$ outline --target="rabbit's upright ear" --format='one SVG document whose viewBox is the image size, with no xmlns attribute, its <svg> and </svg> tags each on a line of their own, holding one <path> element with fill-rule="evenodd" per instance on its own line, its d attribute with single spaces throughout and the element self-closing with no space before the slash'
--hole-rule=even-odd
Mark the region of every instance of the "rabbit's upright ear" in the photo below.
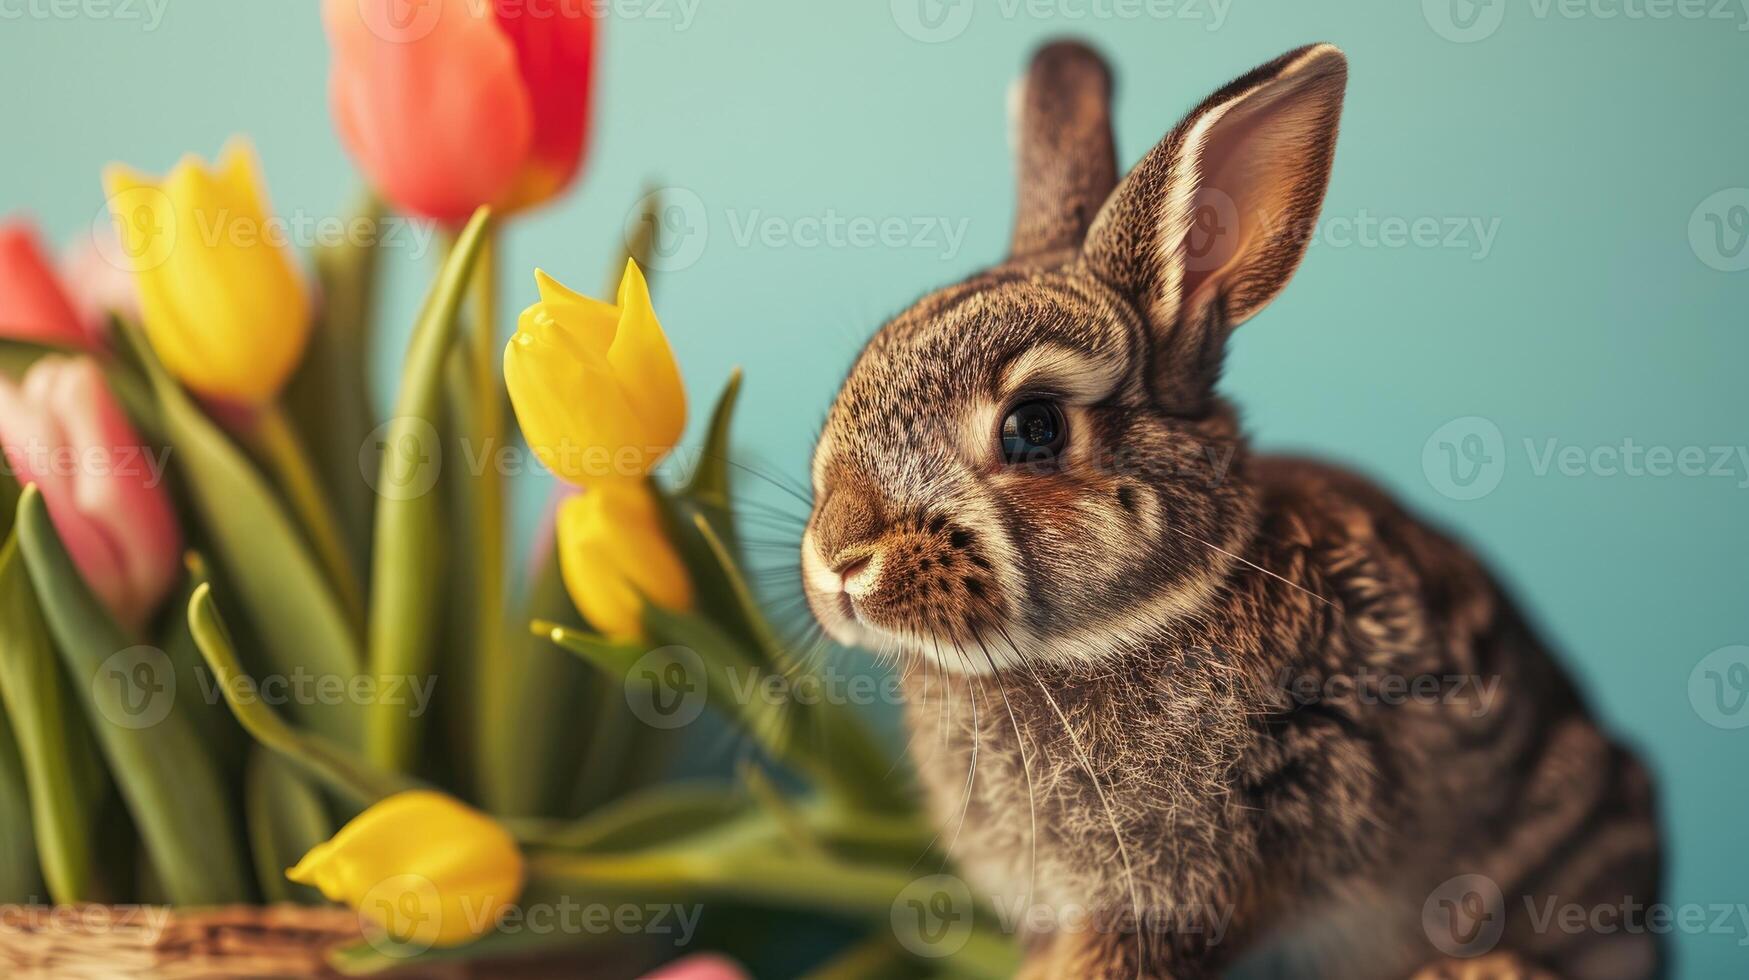
<svg viewBox="0 0 1749 980">
<path fill-rule="evenodd" d="M 1096 217 L 1082 252 L 1089 271 L 1132 298 L 1156 337 L 1154 387 L 1161 400 L 1192 404 L 1204 397 L 1218 374 L 1226 340 L 1232 329 L 1260 310 L 1284 287 L 1303 256 L 1328 185 L 1347 75 L 1346 59 L 1338 49 L 1325 43 L 1293 51 L 1232 82 L 1195 109 L 1126 176 Z"/>
<path fill-rule="evenodd" d="M 1102 59 L 1084 44 L 1059 40 L 1040 49 L 1010 95 L 1016 143 L 1018 196 L 1017 220 L 1011 244 L 1011 257 L 1021 259 L 1079 247 L 1094 216 L 1116 184 L 1117 176 L 1110 117 L 1110 76 Z"/>
</svg>

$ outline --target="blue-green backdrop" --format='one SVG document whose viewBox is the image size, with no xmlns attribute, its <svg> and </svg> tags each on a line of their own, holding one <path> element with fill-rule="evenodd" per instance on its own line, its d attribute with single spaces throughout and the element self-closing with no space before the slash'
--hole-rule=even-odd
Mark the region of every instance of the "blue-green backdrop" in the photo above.
<svg viewBox="0 0 1749 980">
<path fill-rule="evenodd" d="M 1227 383 L 1262 445 L 1312 451 L 1358 466 L 1482 548 L 1564 650 L 1604 715 L 1652 758 L 1663 793 L 1671 855 L 1670 901 L 1704 906 L 1749 904 L 1749 727 L 1727 668 L 1748 658 L 1749 585 L 1749 295 L 1749 15 L 1743 2 L 1352 0 L 617 0 L 606 24 L 591 154 L 581 183 L 563 202 L 517 222 L 508 236 L 506 315 L 531 298 L 534 264 L 588 288 L 603 280 L 632 203 L 649 181 L 672 188 L 671 226 L 691 235 L 660 276 L 659 305 L 698 404 L 736 363 L 748 371 L 741 444 L 767 468 L 801 478 L 813 429 L 861 338 L 916 295 L 998 257 L 1008 235 L 1012 188 L 1003 109 L 1006 87 L 1038 40 L 1066 33 L 1094 39 L 1117 66 L 1119 155 L 1132 162 L 1205 92 L 1252 65 L 1312 39 L 1339 43 L 1352 58 L 1351 84 L 1333 184 L 1318 237 L 1290 290 L 1236 337 Z M 308 217 L 344 213 L 358 182 L 330 127 L 324 92 L 327 52 L 313 3 L 222 0 L 0 0 L 0 211 L 29 210 L 60 244 L 84 234 L 101 206 L 98 169 L 114 158 L 159 171 L 187 150 L 210 156 L 231 132 L 253 134 L 279 211 Z M 1749 962 L 1749 915 L 1734 913 L 1726 926 L 1678 936 L 1681 976 L 1736 976 Z M 379 377 L 392 383 L 408 317 L 433 257 L 398 248 Z M 934 233 L 890 247 L 810 234 L 833 219 L 900 220 Z M 1665 476 L 1621 460 L 1631 446 L 1707 463 Z M 542 492 L 532 479 L 519 489 L 525 528 Z"/>
</svg>

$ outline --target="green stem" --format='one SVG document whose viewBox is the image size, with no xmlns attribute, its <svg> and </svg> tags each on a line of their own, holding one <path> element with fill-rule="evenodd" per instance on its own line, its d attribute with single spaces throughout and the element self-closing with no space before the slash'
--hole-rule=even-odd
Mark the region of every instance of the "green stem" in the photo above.
<svg viewBox="0 0 1749 980">
<path fill-rule="evenodd" d="M 312 733 L 302 732 L 288 724 L 258 698 L 239 695 L 253 686 L 238 681 L 246 675 L 237 659 L 231 637 L 212 600 L 209 585 L 204 582 L 195 588 L 188 607 L 189 626 L 199 649 L 215 677 L 215 681 L 240 725 L 259 743 L 362 809 L 390 795 L 416 787 L 413 781 L 376 769 L 344 748 Z"/>
<path fill-rule="evenodd" d="M 505 643 L 505 479 L 493 463 L 505 437 L 504 401 L 499 367 L 502 357 L 497 328 L 499 293 L 496 228 L 491 228 L 481 244 L 471 292 L 473 319 L 469 356 L 472 380 L 472 433 L 477 458 L 487 463 L 478 472 L 473 500 L 476 510 L 472 523 L 478 592 L 474 625 L 472 677 L 476 688 L 475 716 L 477 720 L 475 753 L 488 764 L 497 758 L 492 749 L 504 722 L 500 715 L 506 709 L 508 677 L 497 655 Z"/>
<path fill-rule="evenodd" d="M 255 446 L 268 465 L 306 532 L 345 609 L 349 622 L 362 634 L 364 615 L 363 590 L 335 514 L 323 490 L 308 452 L 280 404 L 275 402 L 262 407 L 252 430 Z"/>
<path fill-rule="evenodd" d="M 621 855 L 589 855 L 538 853 L 530 855 L 528 868 L 531 881 L 576 889 L 660 888 L 667 892 L 693 890 L 857 915 L 870 914 L 886 915 L 895 899 L 915 877 L 914 873 L 903 867 L 845 863 L 795 855 L 774 844 L 769 834 L 725 833 L 714 847 L 696 841 L 683 849 L 645 851 Z"/>
</svg>

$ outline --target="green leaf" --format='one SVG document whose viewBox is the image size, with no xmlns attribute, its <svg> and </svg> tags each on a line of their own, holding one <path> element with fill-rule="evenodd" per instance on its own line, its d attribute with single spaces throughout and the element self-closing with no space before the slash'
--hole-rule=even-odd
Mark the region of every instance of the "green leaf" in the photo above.
<svg viewBox="0 0 1749 980">
<path fill-rule="evenodd" d="M 317 247 L 312 255 L 322 299 L 304 358 L 280 397 L 300 436 L 315 460 L 328 499 L 333 501 L 357 568 L 367 564 L 373 496 L 361 470 L 374 420 L 368 386 L 368 350 L 377 289 L 380 248 L 374 239 Z M 367 197 L 353 218 L 379 228 L 385 213 L 380 201 Z"/>
<path fill-rule="evenodd" d="M 626 742 L 604 747 L 588 734 L 609 720 L 590 696 L 603 687 L 594 671 L 573 657 L 552 649 L 544 632 L 533 635 L 523 633 L 505 640 L 498 669 L 503 675 L 497 703 L 489 705 L 483 726 L 479 780 L 484 802 L 493 813 L 524 817 L 556 817 L 566 813 L 566 796 L 599 749 L 622 759 L 630 747 Z M 528 589 L 520 622 L 536 618 L 579 629 L 582 623 L 563 585 L 553 541 L 538 544 L 547 552 Z M 585 757 L 574 766 L 568 763 L 579 755 Z"/>
<path fill-rule="evenodd" d="M 316 889 L 289 881 L 284 874 L 311 849 L 331 837 L 336 828 L 317 789 L 296 768 L 258 744 L 248 762 L 245 800 L 249 835 L 263 897 L 268 903 L 289 902 L 320 905 L 324 899 Z"/>
<path fill-rule="evenodd" d="M 101 890 L 93 849 L 109 784 L 93 736 L 70 689 L 47 632 L 14 533 L 0 552 L 0 693 L 29 792 L 23 797 L 31 809 L 38 859 L 52 899 L 57 902 L 96 901 Z"/>
<path fill-rule="evenodd" d="M 681 493 L 713 506 L 727 508 L 730 499 L 729 454 L 729 441 L 733 415 L 744 375 L 740 368 L 734 368 L 714 407 L 704 443 L 691 475 Z"/>
<path fill-rule="evenodd" d="M 912 869 L 899 865 L 855 863 L 818 858 L 795 852 L 767 820 L 757 833 L 725 832 L 717 843 L 692 838 L 677 845 L 622 854 L 577 854 L 565 852 L 541 852 L 529 856 L 530 885 L 588 895 L 595 891 L 648 888 L 665 895 L 690 894 L 739 898 L 861 917 L 879 916 L 884 922 L 894 901 L 917 876 Z"/>
<path fill-rule="evenodd" d="M 395 793 L 414 788 L 419 784 L 394 774 L 381 772 L 347 748 L 317 734 L 294 729 L 258 699 L 242 696 L 252 687 L 236 656 L 230 635 L 212 599 L 209 585 L 202 583 L 192 594 L 188 609 L 189 628 L 236 719 L 255 740 L 361 809 Z"/>
<path fill-rule="evenodd" d="M 663 188 L 646 181 L 640 199 L 642 206 L 629 238 L 623 238 L 623 247 L 604 287 L 603 296 L 616 296 L 619 284 L 628 261 L 636 262 L 645 275 L 646 282 L 653 291 L 661 272 L 653 267 L 652 257 L 657 247 L 664 207 Z"/>
<path fill-rule="evenodd" d="M 806 975 L 803 980 L 921 980 L 933 976 L 931 970 L 906 951 L 889 929 L 877 932 L 868 939 L 849 948 Z"/>
<path fill-rule="evenodd" d="M 815 770 L 830 773 L 832 785 L 841 791 L 848 789 L 858 804 L 891 813 L 907 807 L 905 795 L 890 781 L 895 761 L 875 740 L 860 715 L 849 705 L 826 701 L 811 705 L 791 704 L 791 710 L 806 717 L 804 724 L 821 750 L 831 753 L 829 759 L 804 746 L 800 750 L 811 756 Z M 768 621 L 734 559 L 730 546 L 717 531 L 710 517 L 702 511 L 693 513 L 694 528 L 711 563 L 703 572 L 733 604 L 728 613 L 761 654 L 761 665 L 788 678 L 793 683 L 809 669 L 790 655 Z"/>
<path fill-rule="evenodd" d="M 81 353 L 78 349 L 68 346 L 12 337 L 0 337 L 0 373 L 15 380 L 21 378 L 37 360 L 50 355 L 62 355 L 69 356 Z"/>
<path fill-rule="evenodd" d="M 759 689 L 768 673 L 760 666 L 758 658 L 742 642 L 711 621 L 692 614 L 668 610 L 652 603 L 645 606 L 644 625 L 653 642 L 660 645 L 650 653 L 673 651 L 671 658 L 689 673 L 702 668 L 703 678 L 688 678 L 692 682 L 702 680 L 708 683 L 709 703 L 741 726 L 774 757 L 788 761 L 794 759 L 795 733 L 799 712 L 787 706 L 772 705 Z M 577 651 L 573 637 L 566 647 Z M 693 654 L 696 660 L 686 657 L 685 651 Z"/>
<path fill-rule="evenodd" d="M 791 677 L 800 670 L 770 625 L 735 560 L 730 545 L 718 531 L 709 516 L 700 510 L 692 514 L 693 528 L 704 545 L 703 554 L 709 557 L 709 564 L 700 570 L 705 576 L 718 583 L 731 608 L 727 610 L 748 637 L 752 639 L 761 657 L 761 663 L 769 669 Z"/>
<path fill-rule="evenodd" d="M 27 776 L 11 724 L 4 707 L 4 701 L 0 698 L 0 903 L 23 904 L 40 899 L 42 883 L 31 812 L 31 798 Z"/>
<path fill-rule="evenodd" d="M 189 712 L 202 744 L 212 752 L 228 785 L 239 785 L 249 742 L 224 703 L 213 677 L 195 643 L 186 613 L 193 591 L 209 579 L 205 563 L 198 553 L 190 551 L 183 554 L 188 573 L 184 582 L 166 602 L 158 624 L 158 643 L 169 659 L 175 672 L 178 692 L 187 692 Z"/>
<path fill-rule="evenodd" d="M 282 508 L 274 492 L 241 451 L 164 371 L 133 329 L 123 328 L 151 381 L 175 461 L 226 576 L 260 637 L 261 648 L 257 672 L 288 678 L 310 675 L 351 679 L 361 662 L 358 645 L 338 598 L 297 527 Z M 358 745 L 362 737 L 362 711 L 349 701 L 329 704 L 312 699 L 292 707 L 299 721 L 331 737 Z"/>
<path fill-rule="evenodd" d="M 20 496 L 17 523 L 19 546 L 68 674 L 85 682 L 79 686 L 89 720 L 159 878 L 177 904 L 208 904 L 246 901 L 252 894 L 242 852 L 242 836 L 214 758 L 201 743 L 185 705 L 178 711 L 173 668 L 163 651 L 134 644 L 85 585 L 55 531 L 40 493 L 31 485 Z"/>
<path fill-rule="evenodd" d="M 421 678 L 432 673 L 442 594 L 442 501 L 432 491 L 443 463 L 429 450 L 443 418 L 444 363 L 455 340 L 457 315 L 490 220 L 490 209 L 480 208 L 459 235 L 415 324 L 395 408 L 387 427 L 374 532 L 369 625 L 369 667 L 379 677 Z M 367 708 L 366 749 L 370 759 L 383 768 L 409 772 L 416 758 L 420 721 L 400 706 L 378 701 Z"/>
<path fill-rule="evenodd" d="M 749 812 L 747 798 L 714 784 L 676 784 L 646 790 L 615 801 L 578 821 L 521 823 L 515 827 L 519 840 L 529 845 L 552 849 L 612 853 L 646 848 L 719 827 Z"/>
</svg>

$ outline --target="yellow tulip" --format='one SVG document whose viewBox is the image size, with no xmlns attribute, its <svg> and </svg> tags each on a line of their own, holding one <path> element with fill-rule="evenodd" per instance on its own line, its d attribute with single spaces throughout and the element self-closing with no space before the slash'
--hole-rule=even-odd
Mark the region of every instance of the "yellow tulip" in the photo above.
<svg viewBox="0 0 1749 980">
<path fill-rule="evenodd" d="M 512 835 L 490 817 L 439 792 L 416 790 L 395 794 L 364 811 L 328 841 L 315 847 L 287 875 L 291 880 L 316 887 L 331 900 L 344 902 L 399 942 L 422 947 L 463 945 L 487 933 L 519 898 L 524 880 L 524 859 Z"/>
<path fill-rule="evenodd" d="M 668 609 L 684 609 L 691 605 L 692 593 L 686 570 L 666 535 L 657 502 L 645 482 L 604 483 L 562 502 L 557 519 L 558 548 L 563 581 L 577 608 L 595 629 L 612 638 L 631 641 L 642 636 L 642 613 L 646 600 Z"/>
<path fill-rule="evenodd" d="M 172 373 L 201 395 L 250 404 L 270 402 L 299 361 L 311 328 L 310 296 L 284 244 L 284 228 L 271 222 L 252 148 L 240 138 L 227 143 L 214 169 L 192 156 L 186 157 L 160 182 L 118 164 L 107 168 L 103 178 L 124 256 L 137 282 L 145 331 L 158 357 Z"/>
<path fill-rule="evenodd" d="M 682 382 L 669 345 L 651 305 L 647 285 L 635 262 L 628 261 L 615 306 L 585 297 L 536 270 L 540 300 L 521 313 L 517 330 L 505 349 L 504 377 L 521 429 L 537 458 L 556 475 L 576 485 L 642 479 L 674 447 L 684 427 L 686 408 Z"/>
</svg>

